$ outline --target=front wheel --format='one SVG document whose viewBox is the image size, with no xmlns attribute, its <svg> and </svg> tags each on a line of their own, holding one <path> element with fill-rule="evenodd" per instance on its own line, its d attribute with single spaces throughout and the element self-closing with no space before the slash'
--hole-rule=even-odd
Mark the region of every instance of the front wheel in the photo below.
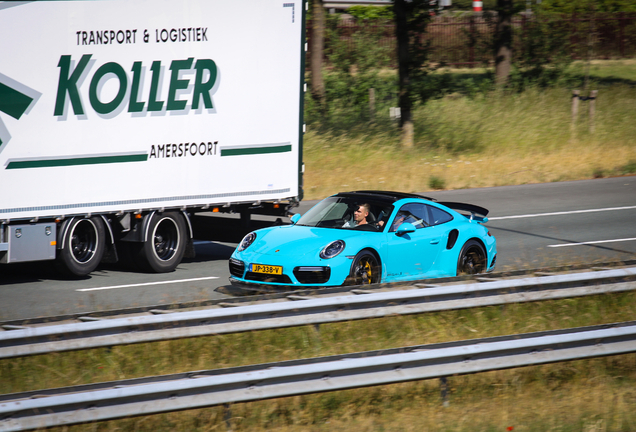
<svg viewBox="0 0 636 432">
<path fill-rule="evenodd" d="M 57 255 L 57 266 L 62 272 L 72 276 L 84 276 L 92 272 L 99 264 L 103 256 L 105 249 L 105 231 L 102 219 L 99 217 L 93 217 L 89 218 L 78 218 L 70 220 L 63 229 L 62 240 L 62 246 Z"/>
<path fill-rule="evenodd" d="M 484 249 L 480 243 L 474 240 L 469 240 L 463 247 L 459 256 L 457 272 L 458 275 L 465 274 L 472 275 L 482 273 L 486 270 L 486 254 Z"/>
<path fill-rule="evenodd" d="M 187 241 L 186 234 L 185 222 L 181 214 L 174 212 L 161 213 L 157 213 L 152 216 L 148 226 L 148 233 L 146 241 L 142 243 L 137 255 L 138 262 L 144 270 L 160 273 L 174 271 L 183 258 Z"/>
<path fill-rule="evenodd" d="M 364 285 L 368 284 L 379 283 L 381 279 L 379 263 L 375 255 L 369 251 L 361 251 L 354 259 L 350 270 L 350 274 L 348 278 L 348 283 L 352 285 Z"/>
</svg>

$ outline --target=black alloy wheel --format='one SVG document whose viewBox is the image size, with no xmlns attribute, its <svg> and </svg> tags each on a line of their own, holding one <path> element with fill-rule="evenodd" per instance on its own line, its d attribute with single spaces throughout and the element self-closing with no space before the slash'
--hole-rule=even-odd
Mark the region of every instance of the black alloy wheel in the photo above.
<svg viewBox="0 0 636 432">
<path fill-rule="evenodd" d="M 469 240 L 463 247 L 459 256 L 457 273 L 458 275 L 465 274 L 472 275 L 485 272 L 487 268 L 486 261 L 486 254 L 484 249 L 480 243 L 474 240 Z"/>
<path fill-rule="evenodd" d="M 364 285 L 378 283 L 381 281 L 380 266 L 375 255 L 369 251 L 365 250 L 357 254 L 353 261 L 351 268 L 348 282 L 352 285 Z"/>
</svg>

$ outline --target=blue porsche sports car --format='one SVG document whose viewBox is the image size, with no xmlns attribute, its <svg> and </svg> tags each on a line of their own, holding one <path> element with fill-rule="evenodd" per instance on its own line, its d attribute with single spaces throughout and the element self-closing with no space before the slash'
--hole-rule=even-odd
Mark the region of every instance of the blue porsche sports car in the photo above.
<svg viewBox="0 0 636 432">
<path fill-rule="evenodd" d="M 488 210 L 471 204 L 440 202 L 415 194 L 379 191 L 356 191 L 336 194 L 321 201 L 303 215 L 295 214 L 292 218 L 292 224 L 261 229 L 247 234 L 232 255 L 229 262 L 231 283 L 239 285 L 334 286 L 391 282 L 489 272 L 494 269 L 496 260 L 496 240 L 484 226 Z"/>
</svg>

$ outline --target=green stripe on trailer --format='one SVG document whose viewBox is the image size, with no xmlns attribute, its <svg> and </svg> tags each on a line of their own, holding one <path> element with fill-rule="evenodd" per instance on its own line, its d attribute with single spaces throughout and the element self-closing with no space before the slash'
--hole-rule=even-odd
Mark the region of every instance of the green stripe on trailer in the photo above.
<svg viewBox="0 0 636 432">
<path fill-rule="evenodd" d="M 9 162 L 6 169 L 22 169 L 33 168 L 56 167 L 76 166 L 81 165 L 91 165 L 117 163 L 140 162 L 147 161 L 149 155 L 145 154 L 135 154 L 133 155 L 99 156 L 93 157 L 85 157 L 61 159 L 47 159 L 35 160 L 13 161 Z"/>
<path fill-rule="evenodd" d="M 291 151 L 291 145 L 282 145 L 280 146 L 254 147 L 238 148 L 233 148 L 221 149 L 221 156 L 228 156 L 251 155 L 261 154 L 280 153 L 287 152 Z"/>
</svg>

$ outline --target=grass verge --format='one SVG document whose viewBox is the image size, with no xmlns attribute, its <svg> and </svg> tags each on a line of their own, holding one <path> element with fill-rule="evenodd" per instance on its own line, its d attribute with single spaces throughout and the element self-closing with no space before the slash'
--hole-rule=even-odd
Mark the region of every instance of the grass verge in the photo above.
<svg viewBox="0 0 636 432">
<path fill-rule="evenodd" d="M 389 123 L 388 113 L 378 113 L 376 121 L 342 131 L 309 124 L 309 132 L 305 135 L 304 158 L 305 166 L 305 199 L 318 199 L 343 190 L 380 189 L 419 192 L 440 188 L 459 189 L 587 179 L 636 173 L 636 124 L 633 120 L 636 107 L 636 74 L 630 60 L 610 62 L 594 62 L 590 67 L 590 88 L 599 89 L 593 123 L 589 114 L 589 101 L 580 102 L 579 113 L 573 123 L 571 88 L 546 88 L 532 87 L 521 93 L 492 91 L 468 95 L 452 93 L 416 108 L 414 113 L 415 133 L 414 148 L 401 149 L 397 125 Z M 575 63 L 571 73 L 585 73 L 586 64 Z M 487 74 L 483 70 L 473 75 Z"/>
<path fill-rule="evenodd" d="M 505 430 L 508 426 L 520 430 L 586 430 L 595 425 L 607 430 L 633 430 L 636 425 L 636 354 L 531 367 L 449 378 L 449 407 L 442 406 L 438 380 L 432 380 L 234 405 L 231 409 L 232 430 L 326 431 L 330 429 L 370 431 L 431 430 L 471 431 L 478 430 Z M 636 292 L 464 310 L 321 325 L 318 330 L 311 326 L 135 345 L 38 356 L 0 361 L 0 393 L 5 393 L 145 376 L 225 367 L 439 342 L 555 329 L 629 320 L 636 316 Z M 57 430 L 151 430 L 155 431 L 172 430 L 205 431 L 226 429 L 224 407 L 204 409 L 77 426 Z"/>
</svg>

